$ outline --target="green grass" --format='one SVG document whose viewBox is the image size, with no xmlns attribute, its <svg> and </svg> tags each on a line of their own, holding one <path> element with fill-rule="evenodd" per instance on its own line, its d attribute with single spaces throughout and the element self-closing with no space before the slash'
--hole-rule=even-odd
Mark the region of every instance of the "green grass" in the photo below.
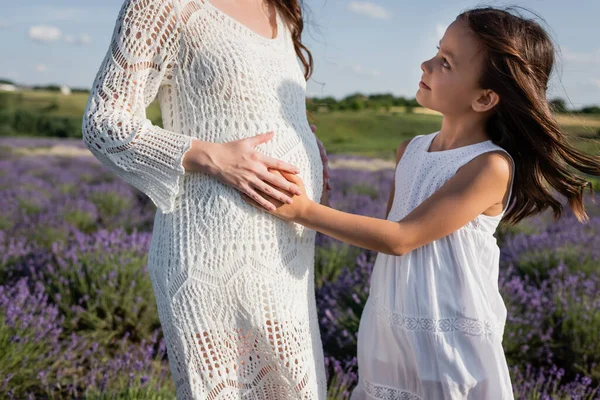
<svg viewBox="0 0 600 400">
<path fill-rule="evenodd" d="M 329 154 L 341 153 L 394 159 L 395 150 L 401 142 L 416 135 L 430 133 L 440 129 L 442 117 L 437 115 L 418 113 L 407 113 L 397 107 L 389 111 L 377 111 L 373 110 L 318 112 L 312 114 L 310 120 L 317 125 L 317 135 L 325 146 Z M 85 93 L 74 93 L 66 97 L 55 92 L 43 91 L 25 91 L 16 93 L 2 93 L 2 102 L 7 109 L 25 109 L 29 111 L 57 117 L 80 118 L 83 112 L 89 95 Z M 564 130 L 572 137 L 576 146 L 589 153 L 600 154 L 600 115 L 570 115 L 559 115 L 559 121 Z M 156 124 L 161 125 L 160 108 L 156 100 L 147 108 L 147 117 Z"/>
<path fill-rule="evenodd" d="M 371 110 L 344 112 L 339 111 L 313 114 L 312 122 L 317 125 L 317 134 L 330 154 L 339 153 L 353 154 L 371 156 L 376 156 L 393 160 L 396 147 L 403 141 L 416 135 L 430 133 L 438 129 L 441 125 L 441 117 L 435 115 L 402 113 L 396 112 L 379 112 Z"/>
<path fill-rule="evenodd" d="M 342 153 L 369 156 L 375 156 L 388 159 L 394 159 L 395 150 L 401 142 L 416 135 L 430 133 L 441 129 L 441 116 L 429 114 L 390 112 L 380 112 L 372 110 L 364 110 L 352 112 L 332 112 L 316 113 L 312 115 L 311 122 L 317 125 L 317 134 L 327 150 L 328 154 Z M 591 154 L 600 155 L 600 116 L 577 116 L 570 118 L 564 118 L 560 121 L 567 120 L 561 126 L 576 147 Z"/>
</svg>

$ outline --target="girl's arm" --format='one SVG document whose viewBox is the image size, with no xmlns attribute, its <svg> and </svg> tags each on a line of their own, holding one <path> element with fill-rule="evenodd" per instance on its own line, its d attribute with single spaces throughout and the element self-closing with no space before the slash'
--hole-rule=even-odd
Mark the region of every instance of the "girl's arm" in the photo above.
<svg viewBox="0 0 600 400">
<path fill-rule="evenodd" d="M 298 176 L 285 173 L 286 178 L 301 186 L 303 195 L 294 197 L 292 205 L 281 204 L 273 214 L 281 218 L 298 223 L 349 244 L 392 255 L 404 255 L 415 249 L 454 232 L 494 205 L 504 204 L 508 193 L 511 171 L 510 159 L 502 152 L 488 152 L 475 158 L 464 166 L 436 192 L 400 221 L 390 221 L 347 213 L 323 206 L 307 198 L 302 182 Z M 246 197 L 246 201 L 252 204 L 254 202 Z"/>
</svg>

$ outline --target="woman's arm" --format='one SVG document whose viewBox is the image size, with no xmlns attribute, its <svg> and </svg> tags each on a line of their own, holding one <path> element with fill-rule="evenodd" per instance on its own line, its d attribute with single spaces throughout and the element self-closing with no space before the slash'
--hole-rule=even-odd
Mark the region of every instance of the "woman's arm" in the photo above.
<svg viewBox="0 0 600 400">
<path fill-rule="evenodd" d="M 137 0 L 126 0 L 121 9 L 113 33 L 109 48 L 94 81 L 82 121 L 83 140 L 86 146 L 102 164 L 130 184 L 145 193 L 165 213 L 174 209 L 174 200 L 180 192 L 180 178 L 186 172 L 181 164 L 185 154 L 192 146 L 192 137 L 160 128 L 146 118 L 146 108 L 155 96 L 179 43 L 179 29 L 174 8 L 170 1 L 154 1 L 154 8 L 144 7 L 144 2 Z M 159 30 L 157 34 L 151 34 L 154 28 Z"/>
<path fill-rule="evenodd" d="M 176 197 L 182 194 L 183 187 L 180 180 L 185 173 L 196 172 L 205 172 L 259 201 L 263 207 L 272 206 L 256 192 L 261 191 L 272 194 L 281 201 L 292 200 L 281 191 L 274 191 L 269 183 L 293 193 L 298 191 L 297 187 L 280 176 L 270 173 L 267 168 L 275 168 L 291 172 L 298 172 L 293 165 L 266 156 L 254 151 L 255 146 L 270 139 L 272 134 L 265 134 L 223 144 L 200 141 L 187 135 L 158 127 L 146 118 L 146 109 L 156 96 L 164 78 L 170 74 L 179 48 L 180 36 L 179 17 L 171 0 L 126 0 L 120 10 L 108 50 L 94 81 L 82 122 L 83 140 L 86 146 L 102 164 L 125 181 L 145 193 L 162 212 L 167 213 L 174 211 Z"/>
<path fill-rule="evenodd" d="M 312 201 L 305 196 L 294 197 L 292 205 L 280 205 L 274 215 L 298 223 L 349 244 L 392 255 L 403 255 L 415 249 L 454 232 L 494 205 L 501 203 L 508 192 L 510 177 L 510 161 L 504 153 L 490 152 L 477 157 L 462 168 L 436 192 L 400 221 L 390 221 L 347 213 L 326 207 Z M 302 182 L 298 177 L 286 174 L 287 178 L 303 187 Z M 253 202 L 246 197 L 247 202 Z"/>
</svg>

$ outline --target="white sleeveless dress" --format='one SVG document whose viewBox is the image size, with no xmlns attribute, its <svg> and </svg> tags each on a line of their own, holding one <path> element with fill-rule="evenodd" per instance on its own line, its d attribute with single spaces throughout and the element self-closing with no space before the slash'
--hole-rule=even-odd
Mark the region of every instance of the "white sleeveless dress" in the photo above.
<svg viewBox="0 0 600 400">
<path fill-rule="evenodd" d="M 318 201 L 321 197 L 323 168 L 316 139 L 308 124 L 305 106 L 306 83 L 294 49 L 291 34 L 282 14 L 277 13 L 277 36 L 272 39 L 261 36 L 205 0 L 126 0 L 120 11 L 109 48 L 92 87 L 83 122 L 83 141 L 98 159 L 121 178 L 145 193 L 158 207 L 147 261 L 178 399 L 319 400 L 326 399 L 326 376 L 315 303 L 314 278 L 315 231 L 280 219 L 247 204 L 236 189 L 222 183 L 207 173 L 185 173 L 181 160 L 194 139 L 222 144 L 273 130 L 274 138 L 256 147 L 257 151 L 298 166 L 309 198 Z M 146 118 L 145 109 L 157 95 L 161 107 L 164 129 L 154 125 Z"/>
<path fill-rule="evenodd" d="M 499 249 L 493 234 L 505 210 L 501 214 L 493 217 L 481 215 L 450 235 L 418 248 L 403 256 L 377 254 L 371 281 L 370 294 L 361 318 L 358 335 L 358 367 L 359 383 L 352 393 L 351 400 L 375 399 L 396 400 L 446 400 L 455 399 L 500 400 L 513 399 L 510 377 L 502 346 L 502 338 L 507 311 L 498 289 Z M 435 192 L 465 164 L 485 152 L 504 150 L 490 141 L 483 142 L 446 151 L 428 152 L 429 146 L 438 132 L 417 136 L 410 141 L 396 169 L 394 198 L 388 220 L 399 221 Z"/>
</svg>

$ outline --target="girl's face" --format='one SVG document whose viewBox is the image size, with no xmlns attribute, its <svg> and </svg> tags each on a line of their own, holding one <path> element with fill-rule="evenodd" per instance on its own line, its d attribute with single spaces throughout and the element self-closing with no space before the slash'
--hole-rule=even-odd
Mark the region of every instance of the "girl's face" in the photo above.
<svg viewBox="0 0 600 400">
<path fill-rule="evenodd" d="M 416 96 L 417 102 L 424 107 L 440 112 L 445 115 L 460 115 L 471 111 L 475 102 L 481 95 L 483 91 L 479 86 L 479 80 L 484 60 L 484 53 L 481 45 L 469 28 L 467 23 L 461 20 L 455 20 L 447 29 L 440 43 L 437 54 L 432 58 L 422 63 L 421 68 L 423 72 L 421 81 Z"/>
</svg>

